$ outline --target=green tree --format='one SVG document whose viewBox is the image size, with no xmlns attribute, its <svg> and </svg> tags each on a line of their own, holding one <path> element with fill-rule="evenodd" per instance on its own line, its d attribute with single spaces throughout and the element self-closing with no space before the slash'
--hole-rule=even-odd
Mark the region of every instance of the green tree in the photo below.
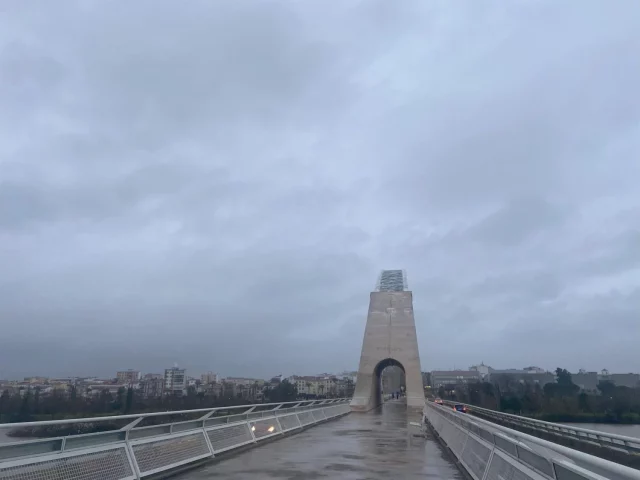
<svg viewBox="0 0 640 480">
<path fill-rule="evenodd" d="M 524 393 L 522 400 L 522 406 L 523 412 L 528 413 L 534 413 L 540 410 L 542 406 L 543 397 L 542 392 L 538 384 L 533 385 L 529 384 L 525 384 Z"/>
<path fill-rule="evenodd" d="M 296 400 L 297 396 L 297 390 L 296 386 L 285 379 L 277 385 L 271 388 L 266 388 L 264 394 L 266 400 L 271 403 L 292 401 Z"/>
<path fill-rule="evenodd" d="M 632 404 L 631 405 L 632 397 L 632 389 L 628 387 L 621 386 L 617 386 L 614 391 L 613 398 L 613 411 L 617 419 L 621 420 L 625 414 L 630 413 Z"/>
<path fill-rule="evenodd" d="M 556 382 L 558 385 L 569 386 L 573 385 L 571 373 L 567 371 L 569 370 L 563 369 L 558 367 L 556 370 Z"/>
<path fill-rule="evenodd" d="M 255 381 L 250 387 L 250 397 L 253 401 L 254 400 L 256 399 L 258 395 L 259 385 L 257 381 Z"/>
<path fill-rule="evenodd" d="M 97 409 L 98 412 L 109 412 L 110 406 L 114 400 L 111 393 L 105 389 L 101 389 L 100 391 Z"/>
<path fill-rule="evenodd" d="M 122 410 L 124 406 L 125 387 L 120 387 L 117 392 L 116 397 L 116 399 L 112 406 L 114 410 Z"/>
<path fill-rule="evenodd" d="M 496 391 L 496 387 L 491 383 L 487 382 L 483 382 L 481 385 L 481 391 L 482 399 L 481 406 L 485 408 L 496 409 L 498 408 L 498 395 Z"/>
<path fill-rule="evenodd" d="M 517 414 L 521 413 L 522 409 L 522 403 L 520 399 L 516 396 L 506 396 L 501 398 L 501 410 L 504 411 L 513 413 Z"/>
<path fill-rule="evenodd" d="M 578 399 L 578 403 L 579 407 L 582 412 L 590 413 L 592 410 L 591 408 L 589 395 L 584 392 L 583 392 L 579 394 Z"/>
<path fill-rule="evenodd" d="M 24 393 L 22 400 L 20 409 L 19 414 L 19 421 L 29 421 L 31 416 L 31 412 L 30 408 L 31 408 L 30 402 L 31 398 L 31 390 L 29 387 Z"/>
<path fill-rule="evenodd" d="M 478 382 L 469 384 L 468 389 L 469 403 L 473 405 L 483 406 L 482 384 Z"/>
<path fill-rule="evenodd" d="M 613 382 L 606 380 L 604 381 L 600 381 L 597 386 L 598 390 L 600 390 L 601 394 L 606 397 L 612 397 L 616 389 L 616 385 Z"/>
<path fill-rule="evenodd" d="M 124 412 L 125 414 L 131 412 L 133 404 L 133 402 L 134 392 L 132 387 L 129 387 L 127 390 Z"/>
<path fill-rule="evenodd" d="M 40 413 L 40 390 L 41 390 L 39 386 L 38 385 L 35 389 L 34 399 L 33 412 L 36 415 Z"/>
<path fill-rule="evenodd" d="M 0 423 L 4 422 L 3 421 L 3 416 L 5 413 L 10 402 L 10 398 L 11 396 L 9 391 L 5 389 L 0 397 Z"/>
<path fill-rule="evenodd" d="M 580 389 L 579 387 L 572 382 L 571 374 L 565 369 L 557 368 L 556 371 L 556 383 L 549 383 L 544 386 L 544 392 L 547 397 L 575 397 Z"/>
</svg>

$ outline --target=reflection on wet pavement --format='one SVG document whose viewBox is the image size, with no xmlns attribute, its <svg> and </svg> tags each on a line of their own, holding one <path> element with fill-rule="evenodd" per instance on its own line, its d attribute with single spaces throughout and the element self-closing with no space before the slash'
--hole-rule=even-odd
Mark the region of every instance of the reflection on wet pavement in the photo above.
<svg viewBox="0 0 640 480">
<path fill-rule="evenodd" d="M 238 455 L 184 474 L 180 478 L 195 479 L 224 478 L 234 480 L 246 479 L 251 480 L 273 479 L 288 480 L 319 479 L 373 480 L 394 478 L 400 480 L 418 478 L 459 479 L 463 477 L 437 442 L 427 433 L 427 438 L 411 436 L 407 427 L 408 421 L 420 421 L 420 416 L 410 418 L 404 404 L 390 403 L 369 414 L 351 414 L 339 420 L 331 421 L 298 434 L 247 451 Z"/>
</svg>

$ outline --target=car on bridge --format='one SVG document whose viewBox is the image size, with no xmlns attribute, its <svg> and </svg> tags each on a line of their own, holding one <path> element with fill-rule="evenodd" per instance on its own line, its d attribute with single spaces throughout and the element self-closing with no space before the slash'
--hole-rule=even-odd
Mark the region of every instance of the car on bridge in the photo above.
<svg viewBox="0 0 640 480">
<path fill-rule="evenodd" d="M 454 410 L 461 413 L 467 413 L 468 411 L 467 407 L 465 405 L 459 404 L 455 404 L 453 407 Z"/>
<path fill-rule="evenodd" d="M 443 401 L 441 398 L 436 398 L 434 401 L 435 403 L 439 405 L 443 405 L 444 402 Z"/>
</svg>

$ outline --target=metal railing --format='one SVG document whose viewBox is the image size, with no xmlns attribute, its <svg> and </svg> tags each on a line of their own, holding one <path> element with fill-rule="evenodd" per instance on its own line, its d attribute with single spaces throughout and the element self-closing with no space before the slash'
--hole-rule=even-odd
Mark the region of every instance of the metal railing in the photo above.
<svg viewBox="0 0 640 480">
<path fill-rule="evenodd" d="M 5 424 L 0 424 L 0 430 L 8 430 L 66 425 L 88 424 L 93 427 L 107 423 L 111 430 L 95 433 L 82 433 L 57 437 L 0 444 L 0 479 L 21 480 L 77 479 L 132 480 L 171 471 L 225 452 L 308 427 L 350 413 L 349 399 L 332 399 L 247 405 L 176 411 Z M 161 417 L 169 417 L 163 423 Z"/>
<path fill-rule="evenodd" d="M 626 436 L 587 429 L 579 427 L 564 425 L 496 411 L 471 405 L 464 404 L 470 411 L 475 412 L 499 422 L 506 423 L 514 427 L 522 427 L 558 436 L 589 443 L 595 445 L 631 454 L 640 454 L 640 438 Z M 446 402 L 451 405 L 454 403 Z"/>
<path fill-rule="evenodd" d="M 498 480 L 508 478 L 535 480 L 600 480 L 604 479 L 623 480 L 640 480 L 640 471 L 591 455 L 502 426 L 480 418 L 457 412 L 446 406 L 441 406 L 428 402 L 424 410 L 424 417 L 474 480 Z"/>
</svg>

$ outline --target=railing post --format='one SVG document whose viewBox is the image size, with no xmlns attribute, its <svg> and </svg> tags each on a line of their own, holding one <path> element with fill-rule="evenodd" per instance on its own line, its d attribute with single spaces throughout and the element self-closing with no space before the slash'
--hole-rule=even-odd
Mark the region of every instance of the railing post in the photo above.
<svg viewBox="0 0 640 480">
<path fill-rule="evenodd" d="M 212 457 L 215 457 L 215 454 L 213 446 L 210 439 L 204 426 L 204 420 L 203 422 L 202 431 L 205 441 L 210 452 Z"/>
<path fill-rule="evenodd" d="M 251 426 L 249 421 L 246 421 L 246 423 L 248 427 L 253 440 L 253 443 L 257 443 L 257 439 L 254 432 L 253 427 Z"/>
<path fill-rule="evenodd" d="M 221 409 L 221 407 L 219 407 L 211 410 L 211 411 L 199 418 L 197 419 L 203 421 L 208 419 L 215 413 Z"/>
<path fill-rule="evenodd" d="M 128 440 L 130 430 L 140 423 L 144 418 L 145 417 L 138 417 L 138 418 L 121 428 L 120 431 L 125 431 L 125 440 Z"/>
<path fill-rule="evenodd" d="M 279 431 L 283 436 L 285 433 L 284 429 L 277 416 L 274 416 L 275 420 L 279 427 Z"/>
<path fill-rule="evenodd" d="M 135 457 L 135 454 L 131 445 L 128 439 L 125 442 L 125 447 L 127 455 L 129 458 L 130 464 L 133 468 L 133 471 L 137 479 L 141 479 L 141 474 L 139 466 Z"/>
</svg>

